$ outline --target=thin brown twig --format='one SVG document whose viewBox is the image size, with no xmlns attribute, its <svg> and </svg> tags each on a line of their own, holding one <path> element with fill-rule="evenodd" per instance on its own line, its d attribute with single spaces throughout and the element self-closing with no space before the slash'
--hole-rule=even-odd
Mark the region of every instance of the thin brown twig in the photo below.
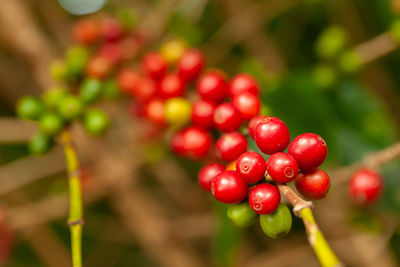
<svg viewBox="0 0 400 267">
<path fill-rule="evenodd" d="M 394 41 L 389 33 L 385 32 L 367 41 L 356 46 L 355 49 L 356 53 L 361 57 L 363 63 L 366 64 L 376 60 L 388 54 L 398 48 L 398 43 Z"/>
</svg>

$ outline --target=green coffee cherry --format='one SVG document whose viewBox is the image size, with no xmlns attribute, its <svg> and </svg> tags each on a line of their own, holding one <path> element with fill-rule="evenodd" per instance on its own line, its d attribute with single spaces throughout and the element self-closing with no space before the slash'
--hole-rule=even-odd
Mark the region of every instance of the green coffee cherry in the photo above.
<svg viewBox="0 0 400 267">
<path fill-rule="evenodd" d="M 228 217 L 233 223 L 234 224 L 239 227 L 245 227 L 249 226 L 254 223 L 257 219 L 259 215 L 253 211 L 247 202 L 246 203 L 231 205 L 228 207 L 227 214 Z"/>
<path fill-rule="evenodd" d="M 50 136 L 54 136 L 61 132 L 64 126 L 64 123 L 62 117 L 55 113 L 46 113 L 40 118 L 39 123 L 39 127 L 41 132 L 46 135 Z"/>
<path fill-rule="evenodd" d="M 68 72 L 66 64 L 64 62 L 56 61 L 51 64 L 50 69 L 51 76 L 56 80 L 59 81 L 65 81 L 68 77 Z"/>
<path fill-rule="evenodd" d="M 81 115 L 83 110 L 83 106 L 81 100 L 77 97 L 72 95 L 68 95 L 70 96 L 65 97 L 60 103 L 58 107 L 58 111 L 61 116 L 66 120 L 72 120 L 77 118 Z"/>
<path fill-rule="evenodd" d="M 328 59 L 332 58 L 340 52 L 345 46 L 347 42 L 348 37 L 346 32 L 341 27 L 335 26 L 330 26 L 322 32 L 317 41 L 315 49 L 317 54 L 322 58 Z"/>
<path fill-rule="evenodd" d="M 28 148 L 31 154 L 40 155 L 42 155 L 46 153 L 52 148 L 53 144 L 53 139 L 50 137 L 42 133 L 41 133 L 34 135 L 30 140 L 28 144 Z"/>
<path fill-rule="evenodd" d="M 164 115 L 167 122 L 172 125 L 183 125 L 189 122 L 191 118 L 192 106 L 190 102 L 186 99 L 181 97 L 177 97 L 169 99 L 168 99 L 165 104 L 164 111 Z"/>
<path fill-rule="evenodd" d="M 135 27 L 136 23 L 136 19 L 132 11 L 128 9 L 125 8 L 118 11 L 118 17 L 121 22 L 122 26 L 127 30 L 131 30 Z"/>
<path fill-rule="evenodd" d="M 340 58 L 339 59 L 339 65 L 341 69 L 345 72 L 352 73 L 358 70 L 362 67 L 363 64 L 361 56 L 355 51 L 351 50 L 342 54 Z"/>
<path fill-rule="evenodd" d="M 94 102 L 101 96 L 102 92 L 102 84 L 99 80 L 93 79 L 88 79 L 84 80 L 80 89 L 80 91 L 79 95 L 81 100 L 85 103 L 92 103 Z"/>
<path fill-rule="evenodd" d="M 44 103 L 47 107 L 51 109 L 55 109 L 59 106 L 60 102 L 64 99 L 67 94 L 67 90 L 64 88 L 54 88 L 47 91 L 43 94 L 42 99 Z"/>
<path fill-rule="evenodd" d="M 18 101 L 17 108 L 16 108 L 18 116 L 23 119 L 27 119 L 34 120 L 38 119 L 42 114 L 44 110 L 44 108 L 43 104 L 40 100 L 35 97 L 31 96 L 26 96 L 22 98 Z"/>
<path fill-rule="evenodd" d="M 336 72 L 335 71 L 331 66 L 323 64 L 322 64 L 315 67 L 312 73 L 313 79 L 317 87 L 324 89 L 330 87 L 336 82 L 337 78 Z"/>
<path fill-rule="evenodd" d="M 87 132 L 92 135 L 97 136 L 98 136 L 104 133 L 108 128 L 110 124 L 110 122 L 109 118 L 107 114 L 101 110 L 95 109 L 91 109 L 86 112 L 84 118 L 84 126 Z"/>
<path fill-rule="evenodd" d="M 276 211 L 270 214 L 266 215 L 260 215 L 260 224 L 263 231 L 268 237 L 275 238 L 283 237 L 290 231 L 292 223 L 292 216 L 287 206 L 281 203 L 278 207 Z"/>
<path fill-rule="evenodd" d="M 116 80 L 114 79 L 108 79 L 103 83 L 102 96 L 103 97 L 107 99 L 113 99 L 119 96 L 119 91 Z"/>
<path fill-rule="evenodd" d="M 83 47 L 77 46 L 71 48 L 67 51 L 66 62 L 66 69 L 68 77 L 76 78 L 77 77 L 81 76 L 84 72 L 85 67 L 88 59 L 89 57 L 89 53 L 87 49 Z"/>
<path fill-rule="evenodd" d="M 389 30 L 389 33 L 395 42 L 400 43 L 400 19 L 398 19 L 393 22 L 392 23 Z"/>
</svg>

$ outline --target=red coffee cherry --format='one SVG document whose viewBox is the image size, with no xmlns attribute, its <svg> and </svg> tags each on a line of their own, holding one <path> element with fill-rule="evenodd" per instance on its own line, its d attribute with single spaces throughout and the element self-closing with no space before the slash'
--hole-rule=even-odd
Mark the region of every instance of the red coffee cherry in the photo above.
<svg viewBox="0 0 400 267">
<path fill-rule="evenodd" d="M 139 101 L 146 101 L 154 97 L 156 93 L 157 88 L 156 84 L 153 80 L 148 77 L 144 76 L 140 77 L 135 88 L 133 88 L 132 95 Z"/>
<path fill-rule="evenodd" d="M 218 175 L 213 179 L 211 187 L 211 191 L 215 198 L 219 201 L 228 204 L 238 203 L 245 199 L 248 193 L 248 187 L 247 183 L 238 176 L 235 171 L 224 171 Z"/>
<path fill-rule="evenodd" d="M 289 147 L 288 153 L 292 155 L 297 161 L 301 170 L 308 171 L 313 170 L 317 168 L 322 164 L 325 159 L 327 155 L 327 147 L 326 143 L 319 135 L 312 133 L 306 133 L 298 136 L 293 140 Z"/>
<path fill-rule="evenodd" d="M 189 158 L 196 159 L 203 157 L 207 155 L 210 149 L 212 141 L 211 136 L 207 132 L 200 128 L 196 127 L 188 127 L 182 131 L 182 140 L 183 150 L 185 151 L 185 155 Z"/>
<path fill-rule="evenodd" d="M 228 86 L 228 93 L 230 97 L 233 97 L 242 93 L 247 92 L 256 95 L 258 95 L 259 89 L 259 87 L 257 83 L 253 77 L 248 74 L 244 73 L 236 75 L 232 78 Z"/>
<path fill-rule="evenodd" d="M 292 181 L 297 178 L 298 172 L 298 166 L 297 162 L 294 157 L 289 154 L 282 152 L 277 152 L 279 153 L 272 154 L 268 160 L 266 164 L 268 173 L 272 179 L 279 183 L 287 183 Z"/>
<path fill-rule="evenodd" d="M 223 160 L 228 161 L 236 160 L 237 158 L 247 150 L 247 141 L 245 137 L 239 133 L 237 132 L 233 132 L 229 133 L 225 133 L 217 140 L 216 145 L 216 150 L 217 156 Z"/>
<path fill-rule="evenodd" d="M 254 117 L 249 121 L 248 126 L 247 126 L 249 131 L 249 135 L 254 139 L 254 135 L 255 129 L 259 122 L 260 122 L 267 117 L 269 116 L 256 116 Z"/>
<path fill-rule="evenodd" d="M 144 55 L 141 61 L 141 65 L 143 69 L 151 78 L 156 79 L 162 78 L 167 69 L 167 64 L 160 54 L 158 53 L 149 53 Z"/>
<path fill-rule="evenodd" d="M 182 96 L 184 93 L 185 85 L 182 79 L 176 74 L 166 74 L 160 81 L 159 86 L 159 90 L 158 90 L 160 97 L 166 99 L 174 97 Z"/>
<path fill-rule="evenodd" d="M 241 114 L 242 118 L 245 120 L 249 120 L 255 116 L 259 114 L 261 104 L 259 98 L 255 95 L 248 92 L 245 92 L 238 95 L 234 96 L 232 100 L 232 104 L 238 109 Z"/>
<path fill-rule="evenodd" d="M 316 170 L 309 172 L 304 173 L 299 175 L 295 181 L 296 189 L 305 197 L 315 200 L 321 199 L 325 197 L 329 189 L 330 185 L 330 178 L 327 173 L 320 169 L 316 169 Z"/>
<path fill-rule="evenodd" d="M 172 137 L 170 145 L 171 150 L 177 155 L 180 156 L 184 156 L 186 153 L 187 152 L 185 147 L 184 146 L 184 140 L 183 135 L 184 137 L 183 131 L 181 131 L 177 133 Z"/>
<path fill-rule="evenodd" d="M 155 123 L 160 125 L 164 125 L 165 124 L 164 111 L 164 101 L 160 99 L 151 99 L 150 101 L 145 104 L 144 111 L 144 115 L 151 121 Z"/>
<path fill-rule="evenodd" d="M 135 91 L 137 87 L 141 77 L 137 71 L 132 69 L 124 69 L 119 72 L 119 73 L 117 77 L 117 83 L 119 88 L 123 91 L 127 93 L 131 93 L 131 94 Z"/>
<path fill-rule="evenodd" d="M 212 101 L 210 102 L 218 103 L 225 99 L 227 95 L 227 85 L 225 80 L 223 76 L 219 72 L 213 71 L 209 71 L 201 76 L 198 81 L 196 85 L 196 89 L 198 94 L 205 100 Z"/>
<path fill-rule="evenodd" d="M 289 145 L 290 139 L 290 135 L 289 130 L 285 123 L 279 119 L 275 117 L 267 116 L 262 120 L 258 123 L 254 133 L 254 138 L 257 145 L 262 152 L 266 154 L 271 154 L 282 151 Z"/>
<path fill-rule="evenodd" d="M 113 67 L 110 61 L 107 59 L 101 56 L 96 56 L 89 61 L 86 67 L 86 72 L 89 77 L 100 79 L 106 78 L 110 73 L 111 72 Z"/>
<path fill-rule="evenodd" d="M 280 203 L 280 193 L 276 186 L 267 183 L 263 183 L 253 187 L 250 191 L 249 196 L 249 205 L 256 213 L 261 214 L 269 214 L 275 211 L 278 207 Z"/>
<path fill-rule="evenodd" d="M 360 205 L 367 205 L 375 203 L 381 195 L 383 188 L 383 179 L 378 173 L 373 170 L 369 169 L 361 169 L 354 173 L 349 183 L 349 195 L 353 202 Z"/>
<path fill-rule="evenodd" d="M 203 54 L 200 50 L 194 49 L 190 49 L 185 51 L 178 63 L 177 70 L 178 68 L 178 73 L 182 78 L 184 80 L 188 82 L 192 81 L 196 79 L 200 73 L 204 65 L 204 61 L 205 61 Z"/>
<path fill-rule="evenodd" d="M 214 116 L 215 104 L 211 102 L 203 100 L 199 100 L 193 104 L 192 113 L 192 120 L 193 124 L 204 129 L 209 130 L 213 128 L 214 124 Z"/>
<path fill-rule="evenodd" d="M 213 179 L 218 175 L 224 171 L 225 169 L 224 165 L 217 163 L 212 163 L 203 167 L 200 171 L 198 175 L 198 181 L 200 185 L 203 189 L 207 191 L 211 191 L 211 184 Z"/>
<path fill-rule="evenodd" d="M 215 108 L 213 120 L 214 118 L 214 124 L 218 130 L 222 131 L 223 132 L 228 132 L 235 131 L 239 129 L 242 123 L 242 119 L 240 114 L 238 110 L 230 103 L 223 103 L 219 105 Z"/>
<path fill-rule="evenodd" d="M 109 41 L 115 41 L 122 37 L 123 33 L 123 29 L 119 21 L 111 18 L 106 18 L 108 19 L 103 19 L 101 22 L 101 33 L 104 38 Z"/>
<path fill-rule="evenodd" d="M 73 27 L 73 35 L 75 40 L 79 43 L 87 45 L 95 42 L 98 40 L 100 33 L 100 26 L 97 20 L 89 19 L 85 19 L 80 21 Z"/>
<path fill-rule="evenodd" d="M 236 171 L 240 177 L 248 183 L 256 183 L 263 179 L 265 175 L 266 169 L 266 163 L 264 158 L 259 154 L 255 152 L 245 152 L 237 159 L 236 164 Z"/>
<path fill-rule="evenodd" d="M 117 43 L 104 43 L 99 49 L 99 53 L 98 51 L 97 55 L 106 59 L 112 64 L 116 64 L 120 63 L 123 58 L 123 52 L 121 46 Z"/>
</svg>

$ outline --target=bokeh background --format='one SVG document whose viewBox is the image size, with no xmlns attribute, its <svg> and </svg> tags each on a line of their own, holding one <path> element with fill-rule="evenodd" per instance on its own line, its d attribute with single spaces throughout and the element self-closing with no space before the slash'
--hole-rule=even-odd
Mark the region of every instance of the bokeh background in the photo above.
<svg viewBox="0 0 400 267">
<path fill-rule="evenodd" d="M 325 138 L 329 148 L 328 158 L 323 167 L 332 175 L 332 188 L 327 198 L 316 203 L 316 218 L 332 247 L 348 266 L 400 266 L 400 260 L 400 165 L 398 161 L 389 162 L 380 170 L 385 180 L 385 192 L 378 204 L 365 208 L 355 207 L 347 197 L 347 182 L 352 170 L 346 167 L 361 161 L 366 155 L 395 144 L 400 134 L 400 54 L 394 41 L 383 39 L 371 44 L 371 40 L 391 31 L 393 24 L 400 12 L 400 1 L 396 0 L 265 0 L 215 0 L 110 0 L 107 4 L 99 1 L 95 15 L 114 14 L 123 9 L 133 13 L 138 27 L 154 41 L 146 50 L 157 49 L 158 45 L 173 38 L 181 38 L 204 51 L 209 67 L 221 68 L 231 75 L 240 72 L 249 72 L 257 78 L 262 86 L 262 102 L 265 113 L 279 117 L 286 122 L 293 136 L 306 132 L 314 132 Z M 99 103 L 112 117 L 112 128 L 103 138 L 90 138 L 79 126 L 73 127 L 73 133 L 83 165 L 84 214 L 83 253 L 86 266 L 319 266 L 316 258 L 308 244 L 301 220 L 295 217 L 292 231 L 284 238 L 272 241 L 263 234 L 258 224 L 246 229 L 235 228 L 226 217 L 226 207 L 217 203 L 197 186 L 197 172 L 202 164 L 176 158 L 169 150 L 165 138 L 149 134 L 149 124 L 131 116 L 129 99 L 122 97 L 117 100 Z M 68 211 L 67 181 L 62 149 L 58 146 L 45 156 L 30 156 L 25 143 L 36 130 L 35 125 L 15 118 L 14 104 L 24 95 L 40 95 L 44 90 L 58 85 L 49 74 L 50 63 L 63 55 L 72 42 L 70 30 L 74 22 L 83 17 L 74 14 L 91 11 L 75 5 L 86 1 L 61 1 L 49 0 L 0 0 L 0 7 L 0 223 L 0 265 L 5 266 L 70 266 L 69 231 L 66 222 Z M 353 72 L 352 61 L 339 55 L 326 58 L 330 48 L 338 42 L 344 44 L 342 52 L 359 50 L 375 59 Z M 341 33 L 332 34 L 332 27 Z"/>
</svg>

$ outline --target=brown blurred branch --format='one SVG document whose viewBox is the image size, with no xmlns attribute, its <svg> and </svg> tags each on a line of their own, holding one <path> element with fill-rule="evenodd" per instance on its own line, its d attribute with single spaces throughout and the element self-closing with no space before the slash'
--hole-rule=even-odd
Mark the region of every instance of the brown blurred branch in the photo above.
<svg viewBox="0 0 400 267">
<path fill-rule="evenodd" d="M 367 41 L 356 46 L 355 49 L 356 53 L 361 56 L 363 64 L 366 64 L 376 60 L 388 54 L 398 48 L 398 43 L 395 42 L 389 33 L 385 32 Z"/>
<path fill-rule="evenodd" d="M 35 21 L 32 16 L 29 10 L 21 0 L 0 0 L 0 35 L 3 41 L 8 44 L 10 49 L 14 50 L 24 60 L 28 61 L 32 67 L 32 71 L 35 75 L 40 85 L 42 90 L 49 86 L 52 82 L 48 73 L 48 66 L 54 54 L 52 49 L 45 37 L 38 29 L 35 25 Z"/>
<path fill-rule="evenodd" d="M 4 117 L 0 119 L 0 143 L 24 143 L 28 141 L 31 137 L 37 130 L 36 124 L 29 121 L 25 121 L 13 118 L 4 118 Z"/>
</svg>

